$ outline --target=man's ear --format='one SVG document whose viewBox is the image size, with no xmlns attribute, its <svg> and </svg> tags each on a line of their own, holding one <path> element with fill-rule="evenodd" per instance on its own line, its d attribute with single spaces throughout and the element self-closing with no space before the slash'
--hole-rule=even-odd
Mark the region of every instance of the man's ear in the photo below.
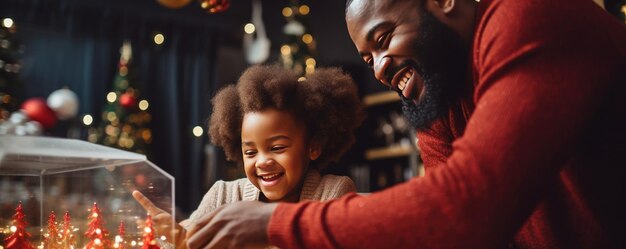
<svg viewBox="0 0 626 249">
<path fill-rule="evenodd" d="M 446 15 L 451 13 L 455 7 L 456 3 L 457 0 L 426 0 L 430 2 L 434 6 L 431 6 L 437 8 L 438 10 L 439 11 Z"/>
<path fill-rule="evenodd" d="M 312 139 L 309 145 L 309 159 L 312 160 L 316 160 L 321 154 L 322 150 L 320 141 L 317 139 Z"/>
</svg>

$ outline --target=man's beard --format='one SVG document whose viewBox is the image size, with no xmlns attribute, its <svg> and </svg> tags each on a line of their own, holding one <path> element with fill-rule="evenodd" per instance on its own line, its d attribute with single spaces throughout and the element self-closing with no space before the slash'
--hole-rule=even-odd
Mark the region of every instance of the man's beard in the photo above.
<svg viewBox="0 0 626 249">
<path fill-rule="evenodd" d="M 416 55 L 418 62 L 418 71 L 424 83 L 424 96 L 418 103 L 406 98 L 399 92 L 403 105 L 402 111 L 412 126 L 417 129 L 423 129 L 429 126 L 431 122 L 443 115 L 453 102 L 455 102 L 462 94 L 466 86 L 468 64 L 468 50 L 462 43 L 462 39 L 450 28 L 438 20 L 429 12 L 422 7 L 421 12 L 422 19 L 419 27 L 420 33 L 420 38 L 415 47 Z"/>
</svg>

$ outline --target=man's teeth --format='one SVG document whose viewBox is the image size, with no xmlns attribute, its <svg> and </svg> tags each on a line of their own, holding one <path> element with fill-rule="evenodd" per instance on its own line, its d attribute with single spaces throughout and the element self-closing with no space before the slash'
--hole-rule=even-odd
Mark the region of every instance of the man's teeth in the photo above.
<svg viewBox="0 0 626 249">
<path fill-rule="evenodd" d="M 268 180 L 276 177 L 281 174 L 277 173 L 275 174 L 261 176 L 262 179 L 267 180 Z"/>
<path fill-rule="evenodd" d="M 398 89 L 401 91 L 403 91 L 412 75 L 412 71 L 411 70 L 407 72 L 406 72 L 404 76 L 400 81 L 398 84 Z"/>
</svg>

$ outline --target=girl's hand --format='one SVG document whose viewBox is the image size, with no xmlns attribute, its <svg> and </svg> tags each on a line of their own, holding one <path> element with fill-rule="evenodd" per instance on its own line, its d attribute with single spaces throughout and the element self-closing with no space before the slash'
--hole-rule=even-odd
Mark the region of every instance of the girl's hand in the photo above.
<svg viewBox="0 0 626 249">
<path fill-rule="evenodd" d="M 167 212 L 159 208 L 155 205 L 146 197 L 140 192 L 135 190 L 132 195 L 145 210 L 151 215 L 153 222 L 153 227 L 156 231 L 156 234 L 160 236 L 165 235 L 168 242 L 174 244 L 176 248 L 187 248 L 185 239 L 186 235 L 186 231 L 184 228 L 174 221 L 172 216 Z M 173 234 L 168 234 L 171 230 Z M 172 225 L 174 225 L 174 229 L 172 229 Z"/>
</svg>

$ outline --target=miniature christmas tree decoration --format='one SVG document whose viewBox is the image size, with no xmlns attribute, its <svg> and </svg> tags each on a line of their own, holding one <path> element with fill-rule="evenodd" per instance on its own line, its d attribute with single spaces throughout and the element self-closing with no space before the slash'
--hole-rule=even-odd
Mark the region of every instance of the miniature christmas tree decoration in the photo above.
<svg viewBox="0 0 626 249">
<path fill-rule="evenodd" d="M 35 247 L 29 242 L 30 234 L 26 230 L 26 226 L 29 224 L 24 220 L 25 216 L 23 212 L 22 203 L 20 202 L 13 217 L 13 226 L 10 227 L 11 235 L 5 239 L 5 249 L 34 249 Z"/>
</svg>

